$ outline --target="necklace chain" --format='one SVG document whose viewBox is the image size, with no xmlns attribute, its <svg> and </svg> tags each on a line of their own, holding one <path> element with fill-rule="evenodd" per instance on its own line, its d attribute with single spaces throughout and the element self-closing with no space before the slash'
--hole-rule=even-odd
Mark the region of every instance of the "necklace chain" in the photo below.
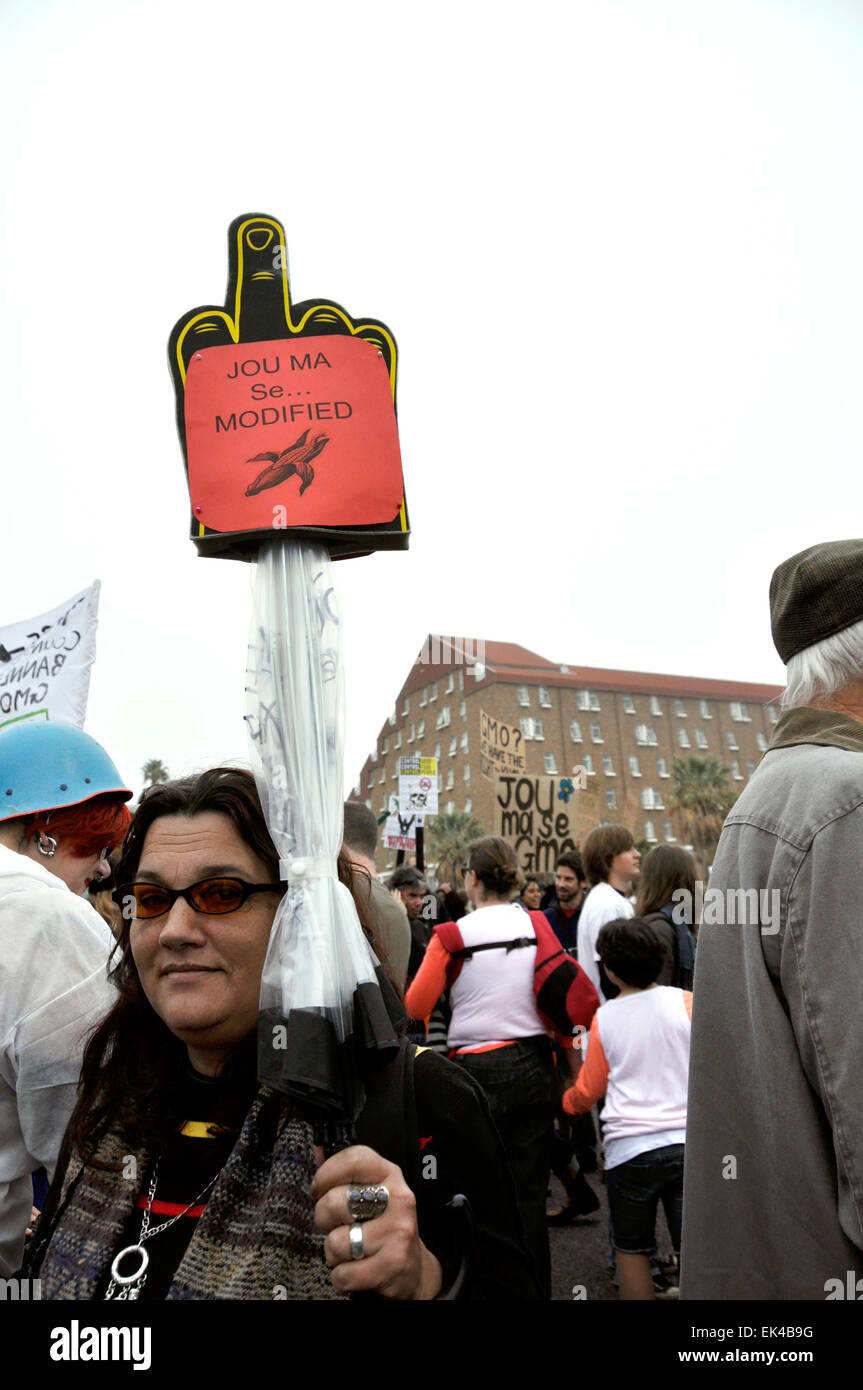
<svg viewBox="0 0 863 1390">
<path fill-rule="evenodd" d="M 214 1185 L 221 1173 L 221 1169 L 206 1185 L 199 1195 L 182 1211 L 150 1230 L 149 1221 L 157 1187 L 159 1162 L 157 1159 L 150 1184 L 138 1242 L 121 1250 L 114 1259 L 111 1268 L 112 1276 L 105 1294 L 105 1301 L 113 1300 L 138 1299 L 146 1281 L 149 1258 L 147 1252 L 143 1248 L 145 1241 L 152 1238 L 172 1225 L 199 1203 Z M 138 1251 L 143 1258 L 141 1269 L 131 1282 L 124 1284 L 117 1293 L 116 1270 L 123 1257 Z"/>
</svg>

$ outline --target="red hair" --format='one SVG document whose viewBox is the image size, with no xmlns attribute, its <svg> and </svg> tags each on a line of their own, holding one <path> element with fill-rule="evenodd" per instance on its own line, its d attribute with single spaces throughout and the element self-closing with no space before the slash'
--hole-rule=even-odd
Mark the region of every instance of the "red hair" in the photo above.
<svg viewBox="0 0 863 1390">
<path fill-rule="evenodd" d="M 29 840 L 34 833 L 41 831 L 55 839 L 77 856 L 85 857 L 107 848 L 113 849 L 122 843 L 131 822 L 131 815 L 125 803 L 119 802 L 112 794 L 108 793 L 90 799 L 77 805 L 27 817 L 24 838 Z"/>
</svg>

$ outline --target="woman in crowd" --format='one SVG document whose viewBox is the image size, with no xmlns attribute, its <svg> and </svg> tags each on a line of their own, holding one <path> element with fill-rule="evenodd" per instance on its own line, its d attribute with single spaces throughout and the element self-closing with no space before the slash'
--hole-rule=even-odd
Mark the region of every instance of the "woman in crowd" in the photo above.
<svg viewBox="0 0 863 1390">
<path fill-rule="evenodd" d="M 285 886 L 251 773 L 219 767 L 196 777 L 155 787 L 142 800 L 115 871 L 124 919 L 115 977 L 120 997 L 87 1046 L 80 1097 L 26 1271 L 41 1278 L 46 1299 L 328 1299 L 366 1291 L 397 1299 L 452 1297 L 536 1297 L 501 1147 L 479 1090 L 441 1059 L 407 1050 L 367 1084 L 369 1100 L 357 1124 L 357 1144 L 324 1160 L 309 1121 L 291 1101 L 255 1080 L 259 987 L 273 918 Z M 446 1205 L 458 1193 L 468 1196 L 475 1223 L 475 1251 L 465 1273 L 459 1219 Z M 338 877 L 351 887 L 350 862 L 339 856 Z"/>
<path fill-rule="evenodd" d="M 41 720 L 25 720 L 0 730 L 0 1138 L 0 1276 L 12 1275 L 20 1263 L 34 1190 L 30 1175 L 41 1168 L 52 1174 L 63 1134 L 73 1108 L 85 1036 L 111 1005 L 114 995 L 107 978 L 107 961 L 113 942 L 107 926 L 81 896 L 89 884 L 108 872 L 107 855 L 122 839 L 131 820 L 125 803 L 132 794 L 100 744 L 77 727 Z"/>
<path fill-rule="evenodd" d="M 656 983 L 691 990 L 695 964 L 694 906 L 696 867 L 692 855 L 680 847 L 672 845 L 658 845 L 649 851 L 642 862 L 634 914 L 655 928 L 664 946 L 665 959 Z"/>
<path fill-rule="evenodd" d="M 412 1017 L 427 1017 L 443 989 L 449 984 L 452 1013 L 448 1038 L 451 1057 L 483 1087 L 509 1159 L 529 1247 L 546 1297 L 551 1283 L 545 1210 L 556 1096 L 554 1061 L 547 1020 L 539 1013 L 534 987 L 534 971 L 537 958 L 535 923 L 511 898 L 519 877 L 514 849 L 498 837 L 486 837 L 470 845 L 464 874 L 465 890 L 475 910 L 458 923 L 437 928 L 418 973 L 406 996 L 406 1006 Z M 465 949 L 479 948 L 467 958 L 459 954 Z M 500 949 L 487 949 L 490 943 L 499 944 Z"/>
<path fill-rule="evenodd" d="M 537 877 L 528 875 L 520 893 L 515 901 L 517 905 L 521 906 L 527 911 L 535 911 L 540 909 L 543 892 Z"/>
</svg>

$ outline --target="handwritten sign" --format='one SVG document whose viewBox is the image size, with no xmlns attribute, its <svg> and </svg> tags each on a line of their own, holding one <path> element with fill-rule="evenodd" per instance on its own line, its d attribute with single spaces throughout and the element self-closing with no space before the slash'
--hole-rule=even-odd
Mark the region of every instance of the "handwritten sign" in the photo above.
<svg viewBox="0 0 863 1390">
<path fill-rule="evenodd" d="M 375 319 L 354 320 L 337 304 L 321 301 L 290 302 L 284 227 L 275 219 L 261 214 L 236 218 L 229 229 L 229 280 L 225 308 L 201 307 L 184 314 L 171 333 L 169 353 L 176 394 L 178 428 L 185 455 L 193 519 L 192 536 L 200 553 L 252 560 L 261 542 L 282 536 L 324 543 L 333 557 L 407 546 L 408 528 L 395 412 L 396 344 L 388 328 Z"/>
<path fill-rule="evenodd" d="M 99 580 L 50 612 L 0 628 L 0 727 L 24 718 L 34 717 L 83 726 L 89 689 L 90 670 L 95 656 L 95 639 L 100 588 Z"/>
<path fill-rule="evenodd" d="M 504 723 L 480 710 L 480 769 L 482 774 L 493 781 L 504 774 L 523 774 L 526 770 L 523 733 L 519 728 Z"/>
<path fill-rule="evenodd" d="M 515 850 L 522 872 L 553 872 L 556 861 L 562 853 L 575 849 L 573 800 L 565 779 L 549 777 L 531 777 L 510 775 L 499 778 L 496 785 L 494 814 L 496 834 L 510 843 Z"/>
<path fill-rule="evenodd" d="M 434 815 L 438 813 L 437 768 L 437 759 L 417 756 L 407 756 L 399 759 L 399 803 L 402 816 L 409 813 L 423 815 Z"/>
</svg>

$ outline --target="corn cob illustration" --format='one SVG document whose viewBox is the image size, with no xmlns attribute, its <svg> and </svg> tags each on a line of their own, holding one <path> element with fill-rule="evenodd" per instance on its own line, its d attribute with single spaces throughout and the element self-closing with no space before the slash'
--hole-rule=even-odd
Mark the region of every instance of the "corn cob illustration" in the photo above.
<svg viewBox="0 0 863 1390">
<path fill-rule="evenodd" d="M 315 475 L 310 461 L 319 455 L 329 442 L 329 435 L 322 433 L 317 435 L 308 443 L 309 432 L 307 428 L 295 442 L 280 453 L 265 451 L 247 460 L 248 464 L 266 461 L 268 466 L 262 470 L 245 491 L 246 496 L 252 496 L 281 483 L 296 473 L 301 478 L 300 497 L 311 484 Z"/>
</svg>

